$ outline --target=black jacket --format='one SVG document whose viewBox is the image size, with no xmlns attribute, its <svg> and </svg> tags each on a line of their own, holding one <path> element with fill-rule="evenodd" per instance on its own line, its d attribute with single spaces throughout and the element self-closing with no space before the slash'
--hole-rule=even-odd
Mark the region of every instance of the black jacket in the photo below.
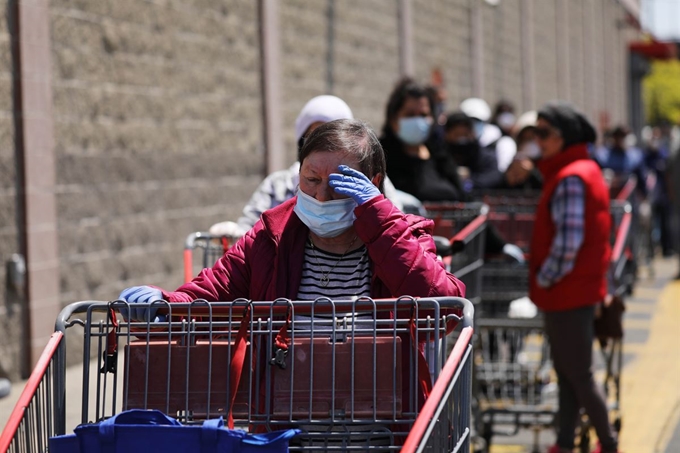
<svg viewBox="0 0 680 453">
<path fill-rule="evenodd" d="M 431 156 L 429 160 L 425 161 L 416 157 L 408 156 L 405 152 L 405 146 L 391 130 L 385 129 L 380 139 L 381 144 L 385 152 L 387 164 L 387 174 L 397 189 L 408 193 L 423 201 L 462 201 L 466 199 L 458 174 L 457 165 L 444 149 L 443 145 L 437 139 L 431 138 L 426 144 Z"/>
</svg>

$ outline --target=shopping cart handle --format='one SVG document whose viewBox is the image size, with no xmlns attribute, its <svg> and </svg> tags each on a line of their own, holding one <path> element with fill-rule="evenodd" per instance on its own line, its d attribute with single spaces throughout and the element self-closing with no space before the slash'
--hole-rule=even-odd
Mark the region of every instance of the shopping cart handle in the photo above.
<svg viewBox="0 0 680 453">
<path fill-rule="evenodd" d="M 438 256 L 443 257 L 449 256 L 453 254 L 452 244 L 448 238 L 441 236 L 432 236 L 435 244 L 436 252 Z"/>
</svg>

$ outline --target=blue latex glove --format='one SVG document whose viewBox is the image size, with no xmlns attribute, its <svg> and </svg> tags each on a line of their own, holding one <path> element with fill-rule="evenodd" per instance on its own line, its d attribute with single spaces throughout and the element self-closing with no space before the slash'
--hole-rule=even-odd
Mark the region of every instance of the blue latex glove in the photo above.
<svg viewBox="0 0 680 453">
<path fill-rule="evenodd" d="M 340 165 L 338 169 L 340 173 L 333 173 L 329 175 L 329 185 L 334 189 L 336 193 L 350 196 L 359 206 L 381 194 L 380 190 L 361 172 L 344 165 Z"/>
<path fill-rule="evenodd" d="M 158 322 L 164 321 L 165 316 L 155 316 L 159 307 L 136 307 L 132 304 L 138 303 L 149 304 L 156 301 L 163 301 L 162 290 L 147 286 L 138 286 L 124 289 L 118 299 L 126 301 L 131 305 L 129 315 L 126 308 L 120 308 L 121 315 L 127 320 L 136 321 L 144 321 L 148 322 L 151 320 Z"/>
</svg>

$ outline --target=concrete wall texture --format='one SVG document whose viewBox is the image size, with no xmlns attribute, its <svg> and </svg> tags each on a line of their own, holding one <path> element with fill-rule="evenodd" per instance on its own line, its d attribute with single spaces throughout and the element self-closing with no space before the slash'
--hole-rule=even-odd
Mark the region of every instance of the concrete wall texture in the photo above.
<svg viewBox="0 0 680 453">
<path fill-rule="evenodd" d="M 87 299 L 111 300 L 126 286 L 149 283 L 172 289 L 182 283 L 182 247 L 185 236 L 221 220 L 235 219 L 265 171 L 259 1 L 249 0 L 49 0 L 54 131 L 60 291 L 61 304 Z M 434 69 L 442 72 L 449 96 L 447 108 L 453 110 L 463 98 L 478 95 L 492 104 L 502 98 L 512 101 L 521 112 L 558 97 L 576 102 L 595 122 L 607 115 L 612 123 L 627 120 L 626 43 L 638 33 L 624 25 L 625 11 L 616 0 L 502 0 L 496 7 L 482 0 L 410 0 L 414 77 L 427 84 Z M 285 159 L 290 164 L 295 158 L 293 123 L 304 102 L 316 95 L 332 92 L 346 100 L 358 117 L 381 129 L 387 96 L 399 76 L 399 0 L 281 0 L 278 5 L 280 33 L 278 78 Z M 14 138 L 16 109 L 14 104 L 11 13 L 15 0 L 0 0 L 0 251 L 4 260 L 20 250 L 17 151 Z M 0 304 L 0 374 L 18 378 L 21 347 L 21 322 L 13 322 L 15 297 L 7 294 Z M 472 14 L 481 13 L 481 56 L 473 51 Z M 523 65 L 522 46 L 532 47 L 530 68 Z M 480 58 L 483 81 L 476 81 L 473 68 Z M 522 42 L 522 27 L 531 27 L 530 42 Z M 525 84 L 528 70 L 534 82 L 527 93 Z M 0 284 L 6 289 L 5 272 L 0 272 Z"/>
</svg>

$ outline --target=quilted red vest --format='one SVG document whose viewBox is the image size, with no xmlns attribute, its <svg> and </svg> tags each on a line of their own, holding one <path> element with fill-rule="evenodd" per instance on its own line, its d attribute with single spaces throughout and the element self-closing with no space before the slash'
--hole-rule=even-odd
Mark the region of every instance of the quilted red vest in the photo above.
<svg viewBox="0 0 680 453">
<path fill-rule="evenodd" d="M 578 144 L 565 149 L 557 155 L 539 163 L 539 169 L 544 177 L 544 188 L 537 207 L 530 256 L 530 298 L 540 308 L 545 311 L 557 311 L 573 309 L 596 304 L 604 299 L 607 290 L 606 275 L 609 264 L 611 251 L 610 242 L 611 217 L 609 211 L 609 194 L 599 167 L 590 158 L 585 144 Z M 552 242 L 556 232 L 550 209 L 551 200 L 554 191 L 561 180 L 570 176 L 577 176 L 583 181 L 585 188 L 585 228 L 584 241 L 577 255 L 573 270 L 550 288 L 541 288 L 536 283 L 536 274 L 549 254 Z"/>
</svg>

